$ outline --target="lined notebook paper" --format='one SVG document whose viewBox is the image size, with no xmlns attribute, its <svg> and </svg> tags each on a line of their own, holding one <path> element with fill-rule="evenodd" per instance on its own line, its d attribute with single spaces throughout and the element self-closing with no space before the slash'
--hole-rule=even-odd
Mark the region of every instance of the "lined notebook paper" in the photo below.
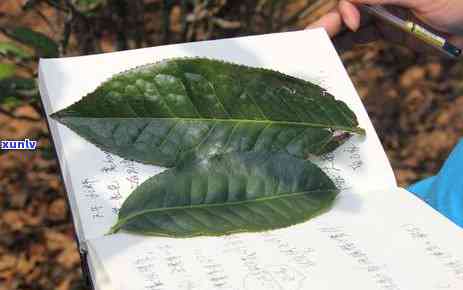
<svg viewBox="0 0 463 290">
<path fill-rule="evenodd" d="M 460 230 L 418 200 L 398 188 L 389 162 L 363 105 L 329 38 L 323 30 L 303 31 L 165 46 L 90 56 L 41 60 L 39 70 L 39 82 L 42 98 L 47 115 L 64 108 L 80 99 L 114 74 L 142 65 L 174 57 L 205 57 L 224 60 L 245 65 L 272 69 L 320 84 L 338 99 L 346 102 L 358 117 L 360 126 L 366 129 L 366 137 L 355 136 L 334 152 L 315 160 L 342 190 L 333 210 L 311 221 L 285 229 L 259 234 L 243 234 L 217 238 L 176 239 L 145 237 L 126 234 L 104 236 L 117 219 L 117 211 L 133 189 L 148 178 L 162 172 L 164 168 L 140 164 L 102 151 L 56 121 L 48 119 L 73 214 L 77 234 L 83 251 L 87 251 L 95 289 L 313 289 L 336 289 L 343 285 L 357 285 L 356 289 L 462 289 L 458 252 L 454 245 L 463 242 Z M 447 260 L 433 262 L 424 248 L 429 243 L 446 249 Z M 429 241 L 411 238 L 420 231 L 431 237 Z"/>
<path fill-rule="evenodd" d="M 358 193 L 344 192 L 332 211 L 314 220 L 288 228 L 263 233 L 239 234 L 224 237 L 183 239 L 151 238 L 122 234 L 97 239 L 90 243 L 112 279 L 115 289 L 247 289 L 280 289 L 295 290 L 306 289 L 329 290 L 333 289 L 400 290 L 463 289 L 463 231 L 405 190 L 397 188 L 391 188 L 386 190 Z"/>
</svg>

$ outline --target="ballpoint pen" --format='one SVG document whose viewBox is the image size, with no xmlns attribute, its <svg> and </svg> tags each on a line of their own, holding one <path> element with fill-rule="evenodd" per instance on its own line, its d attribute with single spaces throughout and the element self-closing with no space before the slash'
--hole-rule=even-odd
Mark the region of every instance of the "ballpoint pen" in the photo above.
<svg viewBox="0 0 463 290">
<path fill-rule="evenodd" d="M 360 6 L 361 10 L 373 16 L 377 17 L 394 26 L 414 36 L 418 39 L 436 48 L 447 55 L 454 58 L 458 57 L 462 54 L 462 50 L 454 45 L 444 38 L 432 32 L 420 25 L 408 20 L 404 20 L 394 15 L 383 7 L 378 5 L 372 5 L 362 4 Z"/>
</svg>

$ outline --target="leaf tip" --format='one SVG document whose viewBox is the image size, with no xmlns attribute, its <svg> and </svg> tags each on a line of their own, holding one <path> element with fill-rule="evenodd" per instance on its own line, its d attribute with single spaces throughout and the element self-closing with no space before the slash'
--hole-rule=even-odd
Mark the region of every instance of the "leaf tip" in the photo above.
<svg viewBox="0 0 463 290">
<path fill-rule="evenodd" d="M 66 114 L 65 110 L 61 110 L 59 111 L 58 111 L 49 115 L 51 118 L 62 123 L 63 123 L 64 119 L 65 116 L 66 118 Z"/>
<path fill-rule="evenodd" d="M 52 119 L 57 120 L 59 120 L 59 112 L 54 112 L 56 113 L 53 113 L 49 115 Z"/>
</svg>

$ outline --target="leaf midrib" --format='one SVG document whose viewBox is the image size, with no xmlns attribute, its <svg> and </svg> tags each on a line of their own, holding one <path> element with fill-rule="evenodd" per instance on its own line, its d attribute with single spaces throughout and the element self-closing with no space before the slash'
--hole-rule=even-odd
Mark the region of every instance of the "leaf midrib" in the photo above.
<svg viewBox="0 0 463 290">
<path fill-rule="evenodd" d="M 277 199 L 281 199 L 303 195 L 313 193 L 325 193 L 335 191 L 338 189 L 327 189 L 325 190 L 314 190 L 297 192 L 291 193 L 279 194 L 271 196 L 266 196 L 254 199 L 232 202 L 213 203 L 207 204 L 188 205 L 172 207 L 164 207 L 152 209 L 143 210 L 131 215 L 121 219 L 111 228 L 110 233 L 114 233 L 118 231 L 121 227 L 129 221 L 137 217 L 150 213 L 161 212 L 165 212 L 177 210 L 187 210 L 205 208 L 231 206 L 260 202 L 263 202 Z"/>
<path fill-rule="evenodd" d="M 164 118 L 142 117 L 124 117 L 120 118 L 108 117 L 90 117 L 68 116 L 62 116 L 58 118 L 82 118 L 105 119 L 134 119 L 141 120 L 145 119 L 154 120 L 164 120 L 169 119 L 175 121 L 190 121 L 211 122 L 215 121 L 219 122 L 242 123 L 253 123 L 269 125 L 285 125 L 300 126 L 318 128 L 329 128 L 337 130 L 341 130 L 347 132 L 357 133 L 363 135 L 365 134 L 365 130 L 359 126 L 353 127 L 342 126 L 326 124 L 305 122 L 282 121 L 266 120 L 238 119 L 229 119 L 207 118 L 192 118 L 170 117 Z"/>
</svg>

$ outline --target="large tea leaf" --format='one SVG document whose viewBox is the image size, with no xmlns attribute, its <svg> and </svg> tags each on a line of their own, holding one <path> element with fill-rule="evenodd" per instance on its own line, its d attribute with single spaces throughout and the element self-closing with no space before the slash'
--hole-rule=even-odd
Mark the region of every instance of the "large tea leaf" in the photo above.
<svg viewBox="0 0 463 290">
<path fill-rule="evenodd" d="M 260 231 L 274 229 L 296 224 L 309 219 L 329 208 L 338 192 L 334 184 L 318 167 L 309 161 L 299 159 L 283 153 L 261 153 L 253 152 L 241 153 L 235 152 L 229 154 L 217 155 L 207 159 L 171 169 L 149 179 L 137 188 L 124 203 L 119 213 L 119 220 L 112 229 L 112 233 L 122 230 L 148 235 L 187 237 L 202 235 L 217 235 L 248 231 Z"/>
<path fill-rule="evenodd" d="M 16 65 L 15 64 L 5 63 L 0 63 L 0 80 L 5 79 L 11 77 L 15 74 L 16 69 Z"/>
<path fill-rule="evenodd" d="M 187 156 L 202 157 L 207 154 L 234 151 L 283 151 L 298 157 L 305 157 L 309 154 L 320 154 L 333 150 L 346 138 L 345 132 L 363 133 L 353 112 L 344 104 L 314 84 L 273 71 L 242 66 L 219 61 L 199 58 L 169 60 L 131 70 L 114 77 L 78 102 L 52 116 L 104 150 L 115 153 L 125 158 L 172 168 Z"/>
</svg>

